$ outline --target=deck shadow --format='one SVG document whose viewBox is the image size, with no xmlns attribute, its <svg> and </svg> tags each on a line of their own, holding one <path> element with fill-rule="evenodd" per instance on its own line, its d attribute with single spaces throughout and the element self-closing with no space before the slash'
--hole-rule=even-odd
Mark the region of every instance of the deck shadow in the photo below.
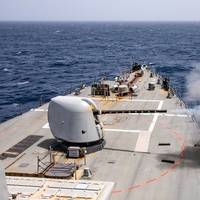
<svg viewBox="0 0 200 200">
<path fill-rule="evenodd" d="M 68 147 L 73 146 L 77 146 L 81 147 L 79 148 L 85 147 L 87 151 L 87 154 L 96 152 L 102 150 L 104 148 L 105 144 L 106 143 L 104 139 L 101 140 L 97 142 L 94 142 L 89 145 L 83 146 L 84 145 L 78 146 L 81 144 L 70 143 L 64 142 L 59 142 L 55 139 L 51 138 L 52 139 L 48 139 L 44 140 L 38 144 L 38 146 L 47 150 L 53 149 L 51 150 L 57 151 L 63 153 L 67 153 L 68 149 Z"/>
<path fill-rule="evenodd" d="M 53 150 L 55 150 L 60 152 L 64 152 L 67 150 L 63 147 L 62 143 L 58 142 L 57 140 L 52 138 L 53 139 L 47 139 L 39 143 L 38 146 L 47 150 L 49 150 L 51 148 Z"/>
<path fill-rule="evenodd" d="M 131 150 L 122 149 L 116 148 L 104 147 L 103 150 L 114 151 L 124 152 L 131 153 L 135 153 L 135 151 Z"/>
</svg>

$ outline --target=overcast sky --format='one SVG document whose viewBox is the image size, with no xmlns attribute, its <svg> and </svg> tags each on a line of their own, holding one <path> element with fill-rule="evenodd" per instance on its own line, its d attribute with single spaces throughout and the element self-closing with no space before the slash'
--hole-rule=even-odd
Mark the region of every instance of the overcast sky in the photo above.
<svg viewBox="0 0 200 200">
<path fill-rule="evenodd" d="M 200 21 L 200 0 L 0 0 L 0 21 L 12 21 L 14 20 L 19 21 L 21 20 L 26 21 Z"/>
</svg>

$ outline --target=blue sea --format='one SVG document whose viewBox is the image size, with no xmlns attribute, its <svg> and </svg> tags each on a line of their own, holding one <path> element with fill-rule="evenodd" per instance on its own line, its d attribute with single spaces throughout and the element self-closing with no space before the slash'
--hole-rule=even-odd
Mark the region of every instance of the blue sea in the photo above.
<svg viewBox="0 0 200 200">
<path fill-rule="evenodd" d="M 68 23 L 4 22 L 0 22 L 0 122 L 4 121 L 37 106 L 41 103 L 48 102 L 53 96 L 66 94 L 79 87 L 81 83 L 90 84 L 104 76 L 111 78 L 132 66 L 132 62 L 153 63 L 152 67 L 157 72 L 170 78 L 170 83 L 172 87 L 176 88 L 178 95 L 186 101 L 190 106 L 197 105 L 191 99 L 187 101 L 188 83 L 187 78 L 195 71 L 200 72 L 197 68 L 200 67 L 200 23 L 144 23 L 102 23 Z"/>
</svg>

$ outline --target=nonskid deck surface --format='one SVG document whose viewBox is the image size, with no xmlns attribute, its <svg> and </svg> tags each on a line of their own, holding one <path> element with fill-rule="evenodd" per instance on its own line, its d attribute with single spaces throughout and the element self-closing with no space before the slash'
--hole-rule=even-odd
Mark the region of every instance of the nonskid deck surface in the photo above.
<svg viewBox="0 0 200 200">
<path fill-rule="evenodd" d="M 140 110 L 155 109 L 157 110 L 166 109 L 168 113 L 142 113 L 110 114 L 102 115 L 101 119 L 104 125 L 106 143 L 105 148 L 101 151 L 86 156 L 86 164 L 91 170 L 93 174 L 91 180 L 98 181 L 106 181 L 115 183 L 115 187 L 112 193 L 111 199 L 189 199 L 198 199 L 200 196 L 199 184 L 200 180 L 200 151 L 198 146 L 194 148 L 194 144 L 198 143 L 200 137 L 198 128 L 188 112 L 177 112 L 181 109 L 186 109 L 177 97 L 167 98 L 167 92 L 163 91 L 159 85 L 152 91 L 147 90 L 149 81 L 156 81 L 157 77 L 150 78 L 148 70 L 137 82 L 138 86 L 137 96 L 119 98 L 114 95 L 104 98 L 90 95 L 90 86 L 82 90 L 79 96 L 88 96 L 98 103 L 100 109 L 135 109 Z M 50 146 L 55 146 L 56 142 L 51 133 L 47 121 L 47 115 L 48 103 L 39 108 L 30 110 L 29 112 L 10 120 L 0 125 L 0 135 L 1 139 L 0 148 L 1 159 L 3 164 L 6 169 L 7 174 L 28 174 L 37 175 L 37 157 L 46 153 Z M 20 150 L 22 141 L 30 135 L 38 139 L 31 142 L 29 147 Z M 75 162 L 84 163 L 85 161 L 78 159 Z M 74 162 L 70 160 L 64 162 Z M 112 81 L 108 83 L 114 84 Z M 81 179 L 81 176 L 76 177 Z"/>
</svg>

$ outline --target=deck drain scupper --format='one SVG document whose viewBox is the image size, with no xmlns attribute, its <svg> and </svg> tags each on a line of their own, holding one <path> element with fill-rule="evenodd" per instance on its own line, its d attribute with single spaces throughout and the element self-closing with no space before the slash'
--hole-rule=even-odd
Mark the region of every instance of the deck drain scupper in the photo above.
<svg viewBox="0 0 200 200">
<path fill-rule="evenodd" d="M 173 160 L 166 159 L 162 159 L 161 162 L 163 162 L 173 164 L 176 162 Z"/>
<path fill-rule="evenodd" d="M 170 143 L 159 143 L 158 146 L 170 146 Z"/>
<path fill-rule="evenodd" d="M 110 164 L 115 164 L 117 162 L 115 160 L 111 160 L 106 163 Z"/>
</svg>

